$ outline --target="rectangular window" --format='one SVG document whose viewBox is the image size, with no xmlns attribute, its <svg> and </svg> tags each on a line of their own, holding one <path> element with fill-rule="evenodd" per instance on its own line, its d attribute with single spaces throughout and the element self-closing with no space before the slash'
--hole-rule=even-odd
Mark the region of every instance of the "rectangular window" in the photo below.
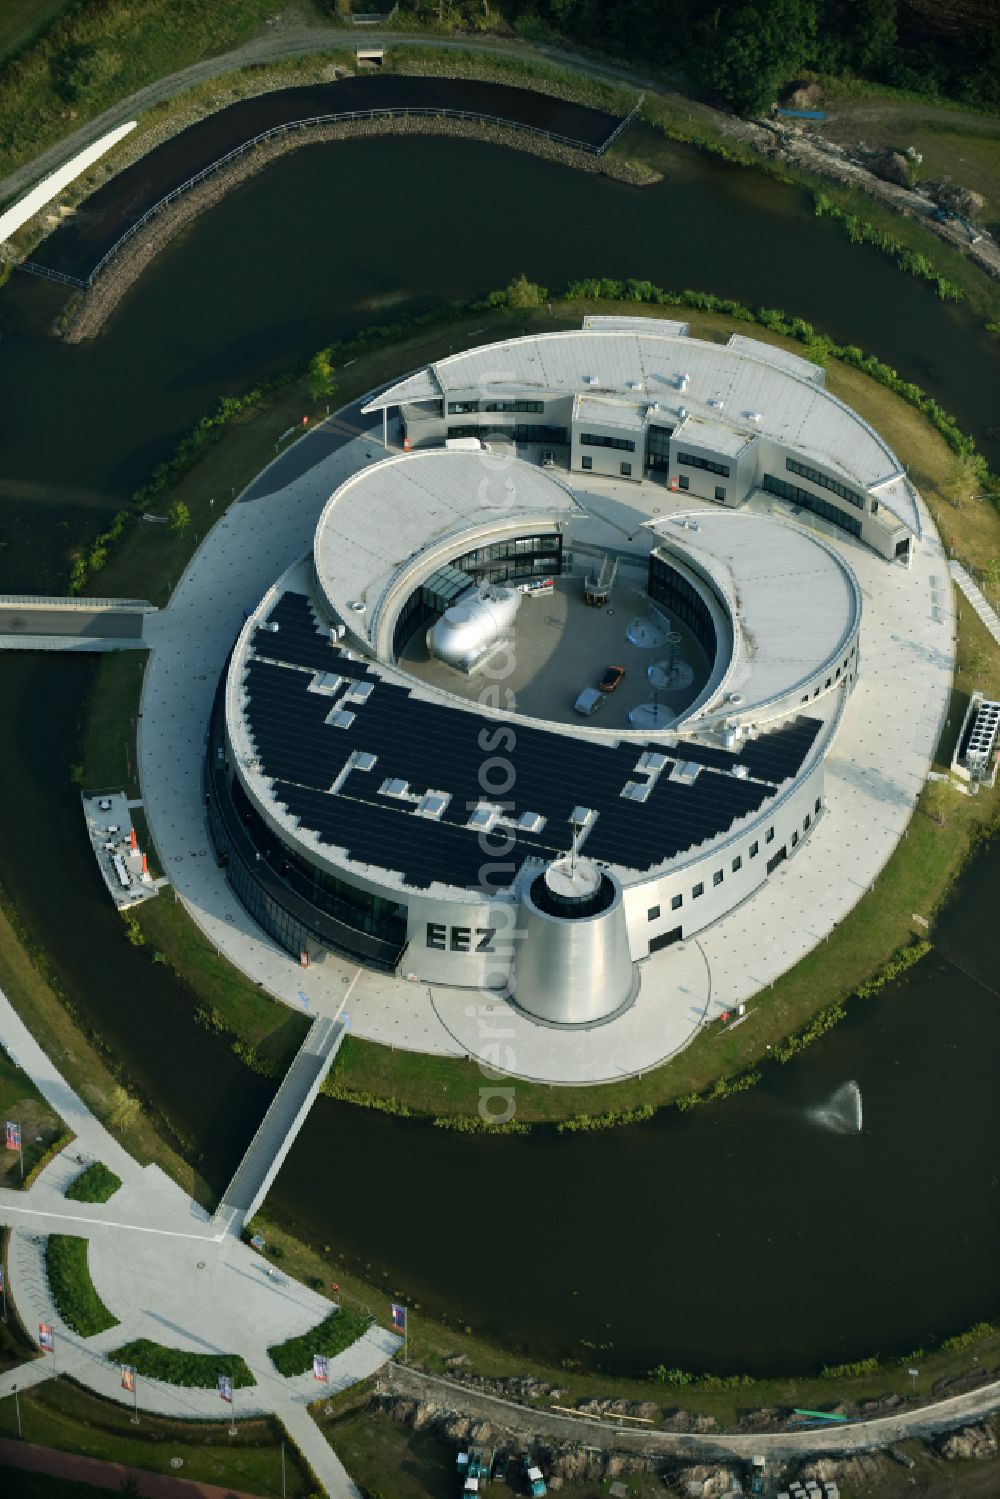
<svg viewBox="0 0 1000 1499">
<path fill-rule="evenodd" d="M 765 491 L 776 494 L 792 503 L 819 515 L 855 537 L 861 537 L 862 525 L 860 519 L 845 513 L 835 505 L 795 485 L 769 474 L 765 474 L 761 481 L 761 486 Z"/>
<path fill-rule="evenodd" d="M 682 465 L 695 468 L 719 475 L 726 478 L 730 477 L 730 466 L 711 460 L 698 455 L 678 453 L 678 463 Z"/>
<path fill-rule="evenodd" d="M 661 910 L 660 905 L 655 905 L 648 908 L 647 918 L 650 923 L 660 918 Z"/>
<path fill-rule="evenodd" d="M 799 840 L 799 834 L 797 830 L 794 830 L 792 834 L 791 841 L 793 847 L 795 847 Z"/>
<path fill-rule="evenodd" d="M 692 898 L 699 898 L 704 892 L 704 884 L 700 882 L 693 887 L 692 894 Z"/>
<path fill-rule="evenodd" d="M 627 439 L 614 437 L 607 435 L 587 433 L 580 433 L 580 442 L 584 445 L 612 448 L 631 452 L 635 452 L 635 441 Z"/>
<path fill-rule="evenodd" d="M 735 873 L 739 871 L 742 866 L 742 856 L 736 856 L 732 861 L 732 872 Z"/>
<path fill-rule="evenodd" d="M 689 476 L 681 475 L 678 479 L 679 490 L 686 491 L 689 489 Z"/>
<path fill-rule="evenodd" d="M 630 477 L 632 472 L 632 463 L 627 461 L 622 461 L 620 465 L 620 474 L 624 477 Z"/>
<path fill-rule="evenodd" d="M 770 843 L 774 840 L 775 832 L 773 826 L 767 830 L 765 836 L 765 842 Z"/>
<path fill-rule="evenodd" d="M 821 799 L 817 798 L 815 802 L 814 810 L 817 815 L 821 812 Z"/>
<path fill-rule="evenodd" d="M 591 470 L 593 466 L 593 461 L 592 457 L 584 455 L 581 460 L 581 465 L 584 470 Z"/>
<path fill-rule="evenodd" d="M 807 814 L 804 819 L 803 824 L 803 831 L 806 832 L 808 831 L 811 825 L 812 820 L 811 815 Z"/>
<path fill-rule="evenodd" d="M 718 502 L 724 502 L 726 495 L 726 489 L 722 486 L 715 486 L 715 500 Z"/>
<path fill-rule="evenodd" d="M 863 511 L 865 507 L 864 497 L 846 485 L 810 466 L 789 458 L 786 462 L 786 470 L 806 479 L 818 486 L 826 489 Z"/>
<path fill-rule="evenodd" d="M 723 872 L 721 869 L 713 872 L 713 887 L 716 887 L 722 884 L 723 880 Z"/>
<path fill-rule="evenodd" d="M 671 897 L 671 910 L 679 909 L 682 905 L 682 895 L 678 894 Z"/>
<path fill-rule="evenodd" d="M 751 859 L 757 857 L 759 852 L 759 841 L 755 841 L 751 843 L 749 850 L 749 856 Z"/>
</svg>

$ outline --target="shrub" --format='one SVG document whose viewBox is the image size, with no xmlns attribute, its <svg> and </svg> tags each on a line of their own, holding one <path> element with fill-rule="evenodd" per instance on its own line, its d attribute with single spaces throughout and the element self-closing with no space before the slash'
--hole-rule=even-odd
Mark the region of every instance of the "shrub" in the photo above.
<svg viewBox="0 0 1000 1499">
<path fill-rule="evenodd" d="M 84 1202 L 101 1203 L 108 1201 L 121 1186 L 121 1179 L 105 1165 L 101 1162 L 95 1160 L 66 1190 L 65 1195 L 67 1199 Z"/>
<path fill-rule="evenodd" d="M 256 1382 L 244 1359 L 240 1355 L 195 1353 L 163 1346 L 146 1339 L 138 1339 L 121 1346 L 107 1356 L 112 1362 L 132 1365 L 140 1376 L 188 1388 L 215 1388 L 219 1375 L 227 1375 L 233 1382 L 234 1388 L 249 1388 Z"/>
<path fill-rule="evenodd" d="M 371 1315 L 350 1309 L 341 1308 L 331 1312 L 320 1324 L 305 1334 L 268 1348 L 268 1353 L 278 1372 L 288 1378 L 303 1373 L 311 1369 L 314 1354 L 320 1354 L 332 1359 L 349 1347 L 366 1332 L 374 1320 Z"/>
<path fill-rule="evenodd" d="M 91 1279 L 88 1263 L 88 1244 L 85 1238 L 66 1235 L 51 1235 L 47 1242 L 45 1259 L 50 1291 L 61 1318 L 74 1331 L 84 1337 L 90 1337 L 117 1325 L 117 1320 L 102 1303 Z"/>
</svg>

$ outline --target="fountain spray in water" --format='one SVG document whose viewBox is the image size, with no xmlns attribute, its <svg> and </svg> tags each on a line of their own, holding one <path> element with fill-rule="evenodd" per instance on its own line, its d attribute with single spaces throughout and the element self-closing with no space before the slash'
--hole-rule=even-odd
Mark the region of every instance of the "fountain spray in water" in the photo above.
<svg viewBox="0 0 1000 1499">
<path fill-rule="evenodd" d="M 839 1086 L 824 1104 L 809 1110 L 809 1117 L 822 1127 L 840 1134 L 861 1133 L 863 1120 L 861 1092 L 856 1082 L 852 1080 Z"/>
</svg>

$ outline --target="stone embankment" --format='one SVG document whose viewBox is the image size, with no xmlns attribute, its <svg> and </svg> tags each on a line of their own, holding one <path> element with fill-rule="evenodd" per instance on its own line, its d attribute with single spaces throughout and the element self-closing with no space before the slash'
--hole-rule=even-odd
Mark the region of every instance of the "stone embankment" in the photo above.
<svg viewBox="0 0 1000 1499">
<path fill-rule="evenodd" d="M 74 344 L 95 336 L 135 281 L 164 246 L 197 216 L 283 155 L 304 146 L 326 142 L 393 135 L 427 135 L 457 137 L 514 148 L 582 171 L 603 174 L 637 186 L 660 180 L 658 172 L 608 155 L 599 157 L 521 129 L 471 121 L 403 116 L 320 126 L 283 135 L 253 148 L 244 156 L 222 168 L 163 209 L 122 248 L 71 312 L 62 330 L 66 341 Z"/>
<path fill-rule="evenodd" d="M 867 196 L 882 202 L 903 216 L 916 218 L 939 237 L 963 251 L 991 277 L 1000 279 L 1000 245 L 986 234 L 973 245 L 962 225 L 954 221 L 937 221 L 932 216 L 933 203 L 919 192 L 882 179 L 835 143 L 775 122 L 736 119 L 719 114 L 719 122 L 726 133 L 750 146 L 766 159 L 800 168 L 861 191 Z"/>
<path fill-rule="evenodd" d="M 714 1418 L 677 1409 L 652 1425 L 660 1410 L 654 1403 L 595 1398 L 576 1404 L 572 1410 L 558 1409 L 570 1397 L 552 1384 L 525 1376 L 489 1379 L 465 1373 L 452 1359 L 447 1379 L 395 1364 L 386 1367 L 374 1388 L 374 1404 L 386 1417 L 418 1430 L 430 1430 L 456 1445 L 472 1441 L 515 1452 L 530 1444 L 559 1488 L 562 1482 L 596 1481 L 637 1472 L 656 1472 L 680 1492 L 706 1499 L 731 1492 L 732 1480 L 758 1451 L 765 1454 L 773 1477 L 836 1482 L 849 1489 L 873 1486 L 901 1460 L 893 1444 L 911 1437 L 922 1438 L 936 1458 L 994 1460 L 998 1457 L 997 1433 L 983 1414 L 1000 1403 L 1000 1385 L 992 1383 L 993 1400 L 977 1401 L 974 1394 L 936 1406 L 896 1395 L 842 1410 L 855 1418 L 854 1424 L 821 1431 L 788 1431 L 789 1410 L 774 1408 L 748 1411 L 729 1432 L 719 1429 Z"/>
</svg>

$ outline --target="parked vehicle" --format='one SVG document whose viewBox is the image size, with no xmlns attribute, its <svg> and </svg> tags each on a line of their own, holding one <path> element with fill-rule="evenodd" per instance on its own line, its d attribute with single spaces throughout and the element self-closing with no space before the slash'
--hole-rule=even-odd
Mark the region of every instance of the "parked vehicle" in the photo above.
<svg viewBox="0 0 1000 1499">
<path fill-rule="evenodd" d="M 526 1452 L 522 1458 L 526 1483 L 526 1492 L 531 1495 L 533 1499 L 537 1499 L 548 1492 L 540 1469 L 536 1464 L 531 1454 Z"/>
<path fill-rule="evenodd" d="M 592 688 L 586 688 L 579 695 L 574 706 L 576 711 L 585 716 L 590 716 L 600 708 L 604 701 L 604 697 L 598 689 Z"/>
<path fill-rule="evenodd" d="M 625 668 L 620 665 L 607 667 L 598 685 L 600 690 L 605 693 L 613 692 L 619 686 L 625 675 Z"/>
</svg>

